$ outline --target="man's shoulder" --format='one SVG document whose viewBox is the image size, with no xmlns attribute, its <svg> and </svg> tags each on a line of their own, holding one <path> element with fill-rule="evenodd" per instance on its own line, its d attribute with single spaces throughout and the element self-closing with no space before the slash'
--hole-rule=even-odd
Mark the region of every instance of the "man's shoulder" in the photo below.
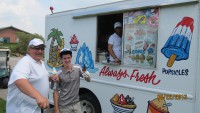
<svg viewBox="0 0 200 113">
<path fill-rule="evenodd" d="M 62 73 L 62 69 L 60 69 L 57 73 L 57 75 L 60 75 Z"/>
<path fill-rule="evenodd" d="M 29 63 L 30 59 L 29 60 L 28 56 L 25 56 L 21 58 L 18 62 L 18 64 L 25 63 Z"/>
<path fill-rule="evenodd" d="M 110 38 L 112 38 L 116 37 L 116 34 L 114 32 L 111 36 L 110 34 Z"/>
</svg>

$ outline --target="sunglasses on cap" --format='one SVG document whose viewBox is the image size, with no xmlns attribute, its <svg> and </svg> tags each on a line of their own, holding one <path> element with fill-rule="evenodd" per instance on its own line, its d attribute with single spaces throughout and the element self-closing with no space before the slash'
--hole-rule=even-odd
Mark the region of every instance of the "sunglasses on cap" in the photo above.
<svg viewBox="0 0 200 113">
<path fill-rule="evenodd" d="M 45 46 L 32 46 L 31 44 L 30 48 L 36 50 L 42 50 L 42 52 L 45 48 Z"/>
<path fill-rule="evenodd" d="M 122 29 L 122 27 L 117 27 L 114 29 Z"/>
</svg>

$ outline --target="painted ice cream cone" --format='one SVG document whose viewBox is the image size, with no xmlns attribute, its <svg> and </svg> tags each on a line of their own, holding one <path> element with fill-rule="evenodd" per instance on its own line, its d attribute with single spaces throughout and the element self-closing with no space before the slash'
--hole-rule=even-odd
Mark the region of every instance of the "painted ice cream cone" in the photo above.
<svg viewBox="0 0 200 113">
<path fill-rule="evenodd" d="M 148 102 L 148 106 L 147 113 L 169 113 L 168 108 L 166 105 L 165 107 L 166 103 L 164 99 L 162 99 L 157 98 L 153 100 Z"/>
</svg>

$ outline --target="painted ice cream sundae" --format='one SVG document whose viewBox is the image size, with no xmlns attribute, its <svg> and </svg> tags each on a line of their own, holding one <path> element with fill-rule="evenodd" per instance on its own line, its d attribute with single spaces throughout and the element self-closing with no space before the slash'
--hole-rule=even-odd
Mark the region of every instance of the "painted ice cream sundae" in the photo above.
<svg viewBox="0 0 200 113">
<path fill-rule="evenodd" d="M 72 50 L 75 51 L 77 50 L 77 48 L 79 41 L 78 41 L 76 36 L 74 35 L 76 34 L 74 34 L 69 43 L 70 43 L 71 47 Z"/>
<path fill-rule="evenodd" d="M 112 106 L 114 110 L 113 113 L 133 113 L 133 112 L 136 108 L 137 107 L 133 100 L 134 99 L 133 97 L 131 98 L 128 94 L 125 98 L 123 94 L 120 95 L 116 94 L 111 98 L 111 99 L 110 101 Z"/>
</svg>

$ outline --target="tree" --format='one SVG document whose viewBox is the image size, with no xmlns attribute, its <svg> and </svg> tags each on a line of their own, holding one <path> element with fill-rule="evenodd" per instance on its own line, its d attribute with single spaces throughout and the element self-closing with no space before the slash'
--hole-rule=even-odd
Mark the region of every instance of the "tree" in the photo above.
<svg viewBox="0 0 200 113">
<path fill-rule="evenodd" d="M 64 38 L 61 38 L 61 36 L 63 36 L 62 32 L 57 29 L 53 28 L 52 27 L 50 34 L 48 36 L 47 41 L 51 39 L 51 42 L 49 50 L 49 54 L 48 65 L 52 67 L 57 67 L 61 66 L 62 63 L 60 58 L 59 55 L 60 50 L 64 47 Z M 54 43 L 56 40 L 58 45 L 54 46 Z"/>
</svg>

